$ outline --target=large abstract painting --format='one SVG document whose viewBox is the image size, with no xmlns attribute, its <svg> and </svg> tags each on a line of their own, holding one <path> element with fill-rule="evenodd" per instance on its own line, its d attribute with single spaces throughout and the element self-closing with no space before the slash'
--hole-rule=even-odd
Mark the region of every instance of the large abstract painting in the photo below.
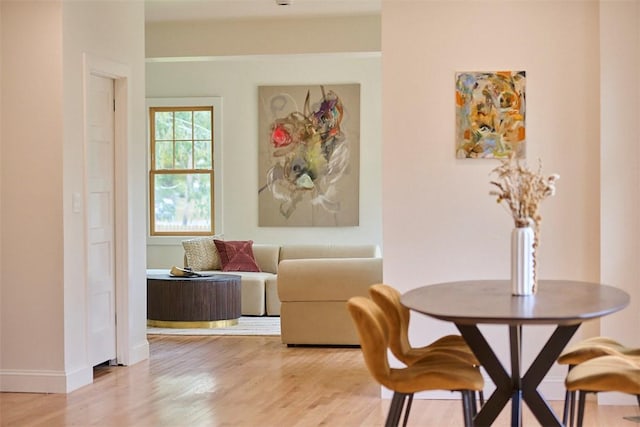
<svg viewBox="0 0 640 427">
<path fill-rule="evenodd" d="M 517 158 L 524 158 L 526 153 L 525 125 L 526 105 L 525 91 L 526 75 L 525 71 L 501 71 L 497 72 L 456 72 L 456 158 L 506 158 L 513 154 Z"/>
<path fill-rule="evenodd" d="M 329 85 L 259 86 L 259 226 L 355 226 L 359 224 L 360 84 Z"/>
</svg>

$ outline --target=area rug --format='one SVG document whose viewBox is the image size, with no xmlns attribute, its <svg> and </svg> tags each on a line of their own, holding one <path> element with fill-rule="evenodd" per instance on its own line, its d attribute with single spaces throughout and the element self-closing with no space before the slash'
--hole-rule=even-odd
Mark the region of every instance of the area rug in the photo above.
<svg viewBox="0 0 640 427">
<path fill-rule="evenodd" d="M 156 335 L 217 335 L 276 336 L 280 336 L 280 317 L 267 317 L 269 316 L 253 317 L 248 316 L 240 318 L 237 325 L 221 328 L 188 328 L 184 329 L 170 328 L 163 328 L 147 327 L 147 334 Z"/>
</svg>

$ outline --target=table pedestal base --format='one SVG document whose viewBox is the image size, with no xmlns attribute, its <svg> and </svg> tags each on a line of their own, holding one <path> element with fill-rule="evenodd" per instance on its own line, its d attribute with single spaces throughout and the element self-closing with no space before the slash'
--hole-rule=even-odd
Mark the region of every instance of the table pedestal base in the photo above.
<svg viewBox="0 0 640 427">
<path fill-rule="evenodd" d="M 506 371 L 477 326 L 471 325 L 456 324 L 457 328 L 470 346 L 484 369 L 494 382 L 496 389 L 475 417 L 473 422 L 477 426 L 491 426 L 510 399 L 512 403 L 511 426 L 522 426 L 522 400 L 526 403 L 540 424 L 546 426 L 562 426 L 561 422 L 537 390 L 538 386 L 566 345 L 577 330 L 580 325 L 559 325 L 531 365 L 523 377 L 521 375 L 522 325 L 509 326 L 510 336 L 511 370 L 511 377 Z"/>
</svg>

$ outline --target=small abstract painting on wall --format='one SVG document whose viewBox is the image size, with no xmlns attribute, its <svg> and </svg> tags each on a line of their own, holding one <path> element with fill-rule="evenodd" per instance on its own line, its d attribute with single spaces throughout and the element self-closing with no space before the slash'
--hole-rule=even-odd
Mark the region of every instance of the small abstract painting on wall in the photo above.
<svg viewBox="0 0 640 427">
<path fill-rule="evenodd" d="M 526 107 L 525 87 L 526 81 L 526 71 L 500 71 L 496 72 L 456 72 L 456 158 L 505 158 L 513 154 L 517 158 L 524 158 L 526 153 L 525 123 Z"/>
<path fill-rule="evenodd" d="M 360 84 L 321 85 L 259 86 L 259 185 L 258 190 L 259 212 L 259 226 L 357 226 L 359 222 L 360 94 Z"/>
</svg>

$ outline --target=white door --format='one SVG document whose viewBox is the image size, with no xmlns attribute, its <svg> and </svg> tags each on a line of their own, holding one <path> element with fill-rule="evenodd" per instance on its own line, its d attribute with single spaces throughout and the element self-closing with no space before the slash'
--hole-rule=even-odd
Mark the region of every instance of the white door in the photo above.
<svg viewBox="0 0 640 427">
<path fill-rule="evenodd" d="M 87 95 L 87 128 L 88 132 L 86 161 L 88 183 L 87 206 L 87 231 L 88 245 L 87 252 L 88 298 L 89 358 L 93 366 L 109 361 L 113 361 L 116 357 L 115 270 L 114 188 L 114 83 L 112 79 L 91 75 Z"/>
</svg>

